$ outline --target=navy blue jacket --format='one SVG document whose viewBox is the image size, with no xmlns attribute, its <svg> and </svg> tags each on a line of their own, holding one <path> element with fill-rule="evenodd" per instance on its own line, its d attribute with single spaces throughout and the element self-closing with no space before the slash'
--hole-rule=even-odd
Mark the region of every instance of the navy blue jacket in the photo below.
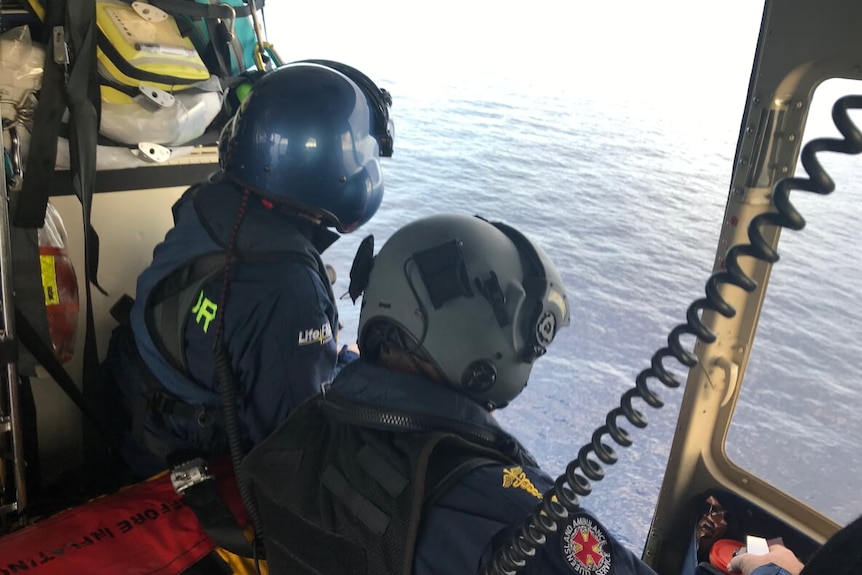
<svg viewBox="0 0 862 575">
<path fill-rule="evenodd" d="M 414 575 L 476 573 L 492 556 L 495 543 L 503 540 L 514 527 L 520 525 L 541 499 L 542 493 L 552 485 L 552 479 L 540 468 L 490 464 L 477 468 L 464 476 L 427 511 L 421 523 L 414 564 Z M 495 431 L 501 429 L 493 416 L 475 402 L 450 388 L 423 378 L 397 373 L 369 365 L 360 360 L 343 370 L 324 392 L 359 403 L 450 419 Z M 535 575 L 565 574 L 592 575 L 654 575 L 653 571 L 613 537 L 594 515 L 585 510 L 568 519 L 556 536 L 550 537 L 546 545 L 521 573 Z"/>
<path fill-rule="evenodd" d="M 238 217 L 243 192 L 227 181 L 213 181 L 191 188 L 173 206 L 174 226 L 154 251 L 152 263 L 138 278 L 135 302 L 129 318 L 134 342 L 112 341 L 108 362 L 126 408 L 136 421 L 129 425 L 140 427 L 142 398 L 152 391 L 151 383 L 141 376 L 140 364 L 128 357 L 135 346 L 148 370 L 169 394 L 184 403 L 201 408 L 200 417 L 206 419 L 221 407 L 213 356 L 217 307 L 225 305 L 222 341 L 226 344 L 238 388 L 238 405 L 242 436 L 253 445 L 269 434 L 297 404 L 318 391 L 322 383 L 333 378 L 337 360 L 336 332 L 338 324 L 337 308 L 319 256 L 338 236 L 310 221 L 280 211 L 253 194 L 248 199 L 236 239 L 236 256 L 231 264 L 226 303 L 222 303 L 223 271 L 216 274 L 203 288 L 188 313 L 183 338 L 185 369 L 178 369 L 158 348 L 148 328 L 147 315 L 152 306 L 150 295 L 168 275 L 204 254 L 223 253 Z M 226 435 L 218 420 L 206 434 L 187 417 L 146 414 L 142 422 L 147 436 L 168 444 L 167 451 L 191 449 L 209 453 L 227 451 Z M 163 453 L 154 453 L 152 442 L 130 437 L 125 457 L 136 462 L 141 475 L 164 468 Z M 320 265 L 318 270 L 308 265 L 308 255 Z M 297 251 L 305 255 L 305 262 L 296 257 Z"/>
<path fill-rule="evenodd" d="M 752 571 L 750 575 L 790 575 L 790 573 L 784 569 L 772 563 L 761 566 Z"/>
</svg>

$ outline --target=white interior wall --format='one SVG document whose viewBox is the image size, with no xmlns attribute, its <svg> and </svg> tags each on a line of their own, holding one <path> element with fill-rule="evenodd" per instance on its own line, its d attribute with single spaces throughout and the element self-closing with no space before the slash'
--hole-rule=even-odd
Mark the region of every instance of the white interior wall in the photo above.
<svg viewBox="0 0 862 575">
<path fill-rule="evenodd" d="M 134 297 L 137 274 L 151 262 L 153 248 L 163 237 L 172 224 L 171 207 L 186 187 L 169 188 L 96 194 L 93 203 L 92 224 L 100 238 L 99 282 L 109 295 L 104 297 L 96 288 L 92 289 L 94 315 L 100 359 L 104 358 L 111 330 L 116 324 L 109 314 L 110 308 L 124 292 Z M 64 471 L 76 465 L 80 458 L 81 426 L 81 415 L 78 409 L 49 377 L 32 379 L 37 412 L 41 459 L 44 481 L 51 482 Z M 82 211 L 76 196 L 52 197 L 51 202 L 59 211 L 69 236 L 70 250 L 78 277 L 80 306 L 75 356 L 65 367 L 80 387 L 85 324 L 85 308 Z"/>
</svg>

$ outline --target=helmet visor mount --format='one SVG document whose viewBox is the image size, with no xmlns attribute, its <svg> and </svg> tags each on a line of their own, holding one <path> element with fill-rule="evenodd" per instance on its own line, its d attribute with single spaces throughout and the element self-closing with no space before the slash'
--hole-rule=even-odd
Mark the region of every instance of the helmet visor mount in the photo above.
<svg viewBox="0 0 862 575">
<path fill-rule="evenodd" d="M 547 257 L 540 254 L 529 239 L 516 229 L 502 222 L 491 222 L 494 226 L 505 234 L 515 245 L 525 264 L 526 273 L 523 282 L 528 301 L 532 302 L 533 311 L 527 315 L 527 322 L 524 329 L 524 337 L 525 345 L 522 351 L 522 360 L 527 363 L 531 363 L 546 353 L 548 347 L 552 342 L 559 328 L 569 325 L 569 311 L 561 285 L 556 285 L 548 276 L 546 263 Z"/>
<path fill-rule="evenodd" d="M 379 143 L 379 157 L 392 157 L 394 149 L 394 124 L 389 115 L 389 109 L 392 105 L 392 95 L 385 89 L 379 88 L 369 77 L 357 69 L 345 64 L 336 61 L 321 59 L 300 60 L 292 64 L 303 63 L 316 64 L 331 68 L 345 75 L 358 86 L 368 101 L 373 115 L 371 133 Z"/>
</svg>

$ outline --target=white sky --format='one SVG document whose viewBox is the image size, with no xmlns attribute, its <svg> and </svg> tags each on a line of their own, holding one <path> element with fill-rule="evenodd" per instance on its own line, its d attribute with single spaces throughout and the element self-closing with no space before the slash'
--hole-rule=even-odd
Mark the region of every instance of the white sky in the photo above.
<svg viewBox="0 0 862 575">
<path fill-rule="evenodd" d="M 487 0 L 442 0 L 420 4 L 400 1 L 362 2 L 341 0 L 299 3 L 270 0 L 266 7 L 269 37 L 286 61 L 310 57 L 338 59 L 359 68 L 374 77 L 418 75 L 430 82 L 451 78 L 489 74 L 549 81 L 557 85 L 574 87 L 585 81 L 629 85 L 660 79 L 666 82 L 698 81 L 732 67 L 750 68 L 763 5 L 755 0 L 732 0 L 707 4 L 690 0 L 665 0 L 659 3 L 636 0 L 594 1 L 535 0 L 528 2 L 491 2 Z"/>
</svg>

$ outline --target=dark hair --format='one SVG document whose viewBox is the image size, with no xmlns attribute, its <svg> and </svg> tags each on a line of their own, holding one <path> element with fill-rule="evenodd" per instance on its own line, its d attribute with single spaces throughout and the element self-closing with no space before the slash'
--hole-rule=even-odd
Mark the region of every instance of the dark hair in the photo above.
<svg viewBox="0 0 862 575">
<path fill-rule="evenodd" d="M 834 534 L 811 558 L 807 563 L 800 575 L 857 575 L 862 574 L 862 515 L 855 520 Z"/>
<path fill-rule="evenodd" d="M 363 358 L 374 364 L 378 364 L 381 356 L 385 353 L 395 353 L 399 352 L 416 357 L 421 360 L 428 361 L 427 357 L 418 347 L 417 343 L 409 333 L 394 322 L 383 320 L 377 320 L 368 325 L 359 343 Z"/>
</svg>

